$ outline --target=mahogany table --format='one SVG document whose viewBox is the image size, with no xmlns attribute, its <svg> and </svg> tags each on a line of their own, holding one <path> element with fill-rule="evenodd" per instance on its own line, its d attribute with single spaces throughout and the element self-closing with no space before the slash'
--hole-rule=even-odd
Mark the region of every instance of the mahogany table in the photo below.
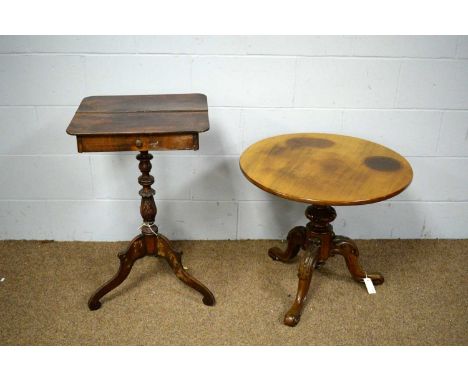
<svg viewBox="0 0 468 382">
<path fill-rule="evenodd" d="M 153 196 L 155 192 L 151 187 L 155 179 L 150 175 L 152 155 L 148 151 L 175 150 L 198 150 L 198 134 L 209 129 L 207 102 L 206 96 L 202 94 L 182 94 L 176 95 L 112 96 L 104 96 L 88 97 L 83 99 L 66 132 L 77 137 L 78 152 L 140 151 L 136 157 L 139 161 L 139 168 L 142 174 L 137 180 L 142 187 L 139 193 L 141 197 L 140 211 L 143 221 L 140 234 L 131 241 L 127 249 L 119 254 L 120 266 L 114 277 L 98 289 L 91 297 L 88 302 L 89 309 L 94 310 L 99 309 L 101 305 L 100 299 L 123 282 L 129 274 L 136 260 L 148 256 L 159 256 L 165 258 L 179 279 L 202 294 L 205 305 L 214 305 L 215 298 L 208 288 L 185 271 L 181 261 L 182 253 L 175 250 L 168 239 L 159 233 L 155 221 L 157 210 Z"/>
<path fill-rule="evenodd" d="M 269 256 L 274 260 L 289 262 L 303 249 L 298 275 L 299 281 L 296 299 L 283 319 L 286 325 L 295 326 L 299 321 L 311 280 L 313 269 L 322 267 L 328 258 L 337 254 L 342 255 L 354 280 L 362 283 L 366 276 L 371 279 L 374 285 L 382 284 L 385 278 L 379 273 L 366 273 L 358 262 L 359 251 L 354 241 L 347 237 L 335 235 L 331 223 L 336 217 L 336 211 L 332 206 L 346 206 L 373 203 L 393 197 L 403 191 L 411 182 L 413 173 L 410 165 L 402 156 L 386 147 L 369 141 L 348 136 L 329 134 L 305 133 L 275 136 L 258 142 L 246 149 L 240 159 L 241 170 L 248 180 L 263 190 L 283 198 L 310 204 L 306 210 L 306 216 L 310 221 L 305 227 L 297 226 L 290 230 L 287 236 L 287 247 L 284 251 L 276 247 L 268 251 Z"/>
</svg>

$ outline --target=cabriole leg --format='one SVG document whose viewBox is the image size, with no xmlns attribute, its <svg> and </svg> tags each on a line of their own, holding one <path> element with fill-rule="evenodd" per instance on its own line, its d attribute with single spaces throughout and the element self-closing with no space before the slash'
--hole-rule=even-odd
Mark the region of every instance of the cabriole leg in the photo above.
<svg viewBox="0 0 468 382">
<path fill-rule="evenodd" d="M 363 280 L 366 276 L 371 279 L 374 285 L 381 285 L 384 281 L 384 277 L 379 273 L 373 273 L 367 274 L 363 269 L 360 264 L 358 259 L 359 255 L 359 251 L 354 241 L 347 237 L 343 236 L 335 236 L 332 243 L 332 247 L 333 247 L 331 252 L 333 255 L 337 254 L 342 255 L 345 259 L 347 267 L 353 278 L 355 280 L 359 282 L 363 282 Z"/>
<path fill-rule="evenodd" d="M 212 306 L 215 304 L 215 298 L 211 291 L 199 281 L 184 270 L 181 259 L 182 253 L 175 250 L 171 245 L 168 239 L 165 236 L 158 234 L 158 255 L 165 258 L 178 278 L 187 285 L 196 290 L 203 295 L 203 302 L 205 305 Z"/>
<path fill-rule="evenodd" d="M 98 310 L 101 306 L 100 299 L 118 286 L 127 278 L 136 260 L 140 259 L 146 255 L 146 249 L 144 243 L 144 235 L 136 236 L 129 245 L 126 251 L 119 254 L 120 266 L 117 272 L 113 278 L 98 289 L 88 301 L 88 306 L 90 310 Z"/>
<path fill-rule="evenodd" d="M 306 228 L 301 226 L 297 226 L 290 230 L 287 237 L 287 247 L 284 251 L 277 247 L 269 248 L 268 254 L 272 259 L 277 261 L 288 262 L 292 260 L 298 253 L 300 249 L 304 246 L 306 238 Z"/>
<path fill-rule="evenodd" d="M 297 325 L 300 319 L 302 312 L 304 303 L 307 297 L 307 294 L 310 286 L 312 275 L 314 269 L 320 254 L 320 241 L 315 241 L 307 251 L 302 252 L 298 273 L 298 277 L 299 279 L 297 293 L 293 304 L 284 317 L 284 324 L 292 327 Z"/>
</svg>

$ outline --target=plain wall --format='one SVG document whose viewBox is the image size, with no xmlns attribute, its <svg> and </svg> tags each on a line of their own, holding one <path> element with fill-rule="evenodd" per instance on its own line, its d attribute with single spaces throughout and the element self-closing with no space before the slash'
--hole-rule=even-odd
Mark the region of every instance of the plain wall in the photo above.
<svg viewBox="0 0 468 382">
<path fill-rule="evenodd" d="M 65 130 L 82 98 L 92 95 L 146 94 L 198 92 L 208 95 L 211 130 L 200 135 L 200 151 L 154 153 L 153 167 L 158 213 L 156 220 L 161 232 L 173 239 L 227 239 L 284 238 L 290 228 L 306 222 L 303 204 L 282 200 L 257 189 L 243 178 L 238 165 L 239 154 L 252 143 L 265 137 L 288 132 L 334 132 L 365 138 L 385 145 L 403 154 L 412 164 L 415 176 L 412 184 L 404 193 L 390 200 L 372 205 L 337 208 L 336 232 L 358 238 L 468 238 L 468 37 L 456 36 L 71 36 L 2 36 L 0 42 L 0 239 L 111 240 L 128 240 L 136 234 L 140 223 L 136 153 L 77 154 L 76 139 L 66 134 Z"/>
</svg>

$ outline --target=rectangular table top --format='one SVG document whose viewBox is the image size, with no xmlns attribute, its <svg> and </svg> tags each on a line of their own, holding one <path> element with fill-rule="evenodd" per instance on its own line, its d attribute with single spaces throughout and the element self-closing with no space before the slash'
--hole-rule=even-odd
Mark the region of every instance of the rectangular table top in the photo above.
<svg viewBox="0 0 468 382">
<path fill-rule="evenodd" d="M 197 133 L 203 132 L 209 129 L 207 98 L 202 94 L 167 94 L 163 95 L 137 95 L 115 96 L 95 96 L 84 98 L 67 129 L 67 133 L 71 135 L 120 135 L 143 134 L 174 134 Z"/>
</svg>

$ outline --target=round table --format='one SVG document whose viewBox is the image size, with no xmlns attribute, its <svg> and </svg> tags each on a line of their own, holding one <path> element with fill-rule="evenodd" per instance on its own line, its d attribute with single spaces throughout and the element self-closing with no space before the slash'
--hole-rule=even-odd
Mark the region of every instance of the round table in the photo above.
<svg viewBox="0 0 468 382">
<path fill-rule="evenodd" d="M 403 191 L 411 182 L 413 174 L 411 166 L 405 158 L 389 148 L 363 139 L 342 135 L 318 133 L 302 133 L 276 136 L 259 141 L 245 150 L 240 159 L 240 168 L 248 180 L 265 191 L 283 198 L 310 204 L 306 210 L 306 217 L 311 221 L 305 226 L 294 227 L 287 236 L 287 247 L 284 251 L 276 247 L 269 250 L 269 256 L 275 260 L 289 262 L 297 255 L 300 249 L 304 250 L 299 267 L 299 284 L 295 301 L 285 317 L 284 324 L 294 327 L 299 321 L 303 306 L 310 284 L 313 269 L 321 267 L 329 257 L 338 254 L 342 255 L 353 278 L 361 283 L 367 275 L 375 285 L 383 283 L 384 277 L 377 273 L 366 274 L 358 262 L 359 251 L 351 238 L 335 235 L 331 223 L 336 217 L 336 211 L 332 206 L 344 206 L 374 203 L 393 197 Z"/>
</svg>

